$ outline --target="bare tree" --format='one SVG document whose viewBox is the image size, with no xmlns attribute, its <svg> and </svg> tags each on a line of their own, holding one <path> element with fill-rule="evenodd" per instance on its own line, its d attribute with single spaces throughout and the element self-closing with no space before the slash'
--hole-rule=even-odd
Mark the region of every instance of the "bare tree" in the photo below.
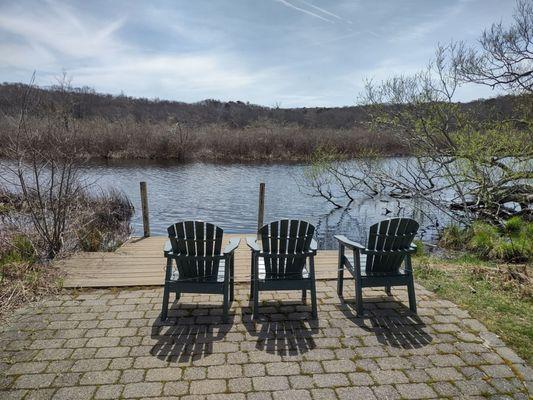
<svg viewBox="0 0 533 400">
<path fill-rule="evenodd" d="M 471 47 L 463 42 L 458 42 L 458 50 L 453 61 L 457 65 L 459 75 L 463 81 L 487 85 L 493 88 L 500 87 L 512 91 L 533 93 L 533 0 L 519 0 L 516 7 L 513 24 L 509 27 L 504 27 L 501 22 L 493 24 L 489 29 L 485 30 L 479 40 L 480 48 Z"/>
<path fill-rule="evenodd" d="M 5 152 L 8 158 L 2 166 L 6 172 L 2 176 L 10 186 L 16 188 L 22 198 L 25 212 L 29 217 L 37 236 L 37 247 L 42 248 L 45 256 L 50 259 L 56 257 L 61 250 L 66 239 L 68 229 L 72 228 L 71 223 L 79 207 L 79 200 L 84 188 L 80 175 L 80 165 L 84 158 L 75 146 L 76 127 L 74 121 L 71 117 L 69 97 L 69 83 L 64 74 L 56 87 L 57 91 L 63 93 L 57 99 L 44 105 L 47 109 L 46 117 L 37 123 L 29 121 L 28 116 L 38 99 L 34 98 L 33 87 L 34 77 L 27 89 L 19 117 L 10 121 L 15 125 L 16 135 L 11 136 L 6 144 Z"/>
<path fill-rule="evenodd" d="M 435 58 L 425 70 L 413 76 L 397 76 L 377 84 L 368 81 L 361 101 L 367 105 L 374 129 L 389 132 L 410 149 L 413 157 L 386 163 L 370 165 L 368 161 L 361 160 L 348 166 L 323 159 L 313 166 L 320 166 L 320 180 L 315 179 L 308 182 L 315 192 L 329 201 L 335 197 L 335 203 L 339 206 L 345 188 L 362 191 L 371 196 L 379 193 L 394 197 L 411 197 L 425 200 L 456 218 L 468 221 L 478 218 L 499 222 L 511 216 L 520 215 L 530 218 L 533 214 L 533 186 L 530 182 L 533 178 L 533 133 L 531 129 L 531 110 L 527 107 L 517 107 L 520 118 L 508 120 L 477 115 L 475 109 L 467 108 L 453 101 L 457 89 L 463 81 L 460 66 L 455 62 L 459 45 L 438 46 Z M 524 95 L 516 98 L 522 106 L 531 102 L 531 95 Z M 348 203 L 352 196 L 344 196 Z"/>
</svg>

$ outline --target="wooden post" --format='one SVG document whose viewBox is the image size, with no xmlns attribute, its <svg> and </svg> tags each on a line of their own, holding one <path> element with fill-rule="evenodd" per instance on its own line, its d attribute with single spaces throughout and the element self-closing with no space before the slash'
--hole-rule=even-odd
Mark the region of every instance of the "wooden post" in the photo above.
<svg viewBox="0 0 533 400">
<path fill-rule="evenodd" d="M 144 182 L 140 182 L 140 190 L 142 210 L 142 214 L 144 233 L 144 237 L 150 237 L 149 213 L 148 202 L 147 186 L 146 182 L 142 181 Z"/>
<path fill-rule="evenodd" d="M 261 182 L 259 188 L 259 192 L 258 213 L 258 230 L 263 226 L 264 222 L 264 216 L 265 196 L 265 183 Z"/>
</svg>

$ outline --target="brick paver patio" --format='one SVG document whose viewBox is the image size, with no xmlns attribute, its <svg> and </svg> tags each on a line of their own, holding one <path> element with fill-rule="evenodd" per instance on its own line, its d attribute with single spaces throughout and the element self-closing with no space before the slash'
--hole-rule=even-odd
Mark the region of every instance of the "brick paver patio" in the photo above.
<svg viewBox="0 0 533 400">
<path fill-rule="evenodd" d="M 344 303 L 336 296 L 335 281 L 319 281 L 318 285 L 319 297 L 319 321 L 309 321 L 309 306 L 300 304 L 298 292 L 264 293 L 263 321 L 251 323 L 247 285 L 237 285 L 231 324 L 221 322 L 221 296 L 184 295 L 165 324 L 158 322 L 162 289 L 122 290 L 99 290 L 77 294 L 73 292 L 22 308 L 2 330 L 0 337 L 0 399 L 65 399 L 172 398 L 195 399 L 374 399 L 467 398 L 528 399 L 532 384 L 532 369 L 481 324 L 451 302 L 439 300 L 431 293 L 418 287 L 419 317 L 413 316 L 399 300 L 405 301 L 405 290 L 394 290 L 395 298 L 387 298 L 383 291 L 366 291 L 366 318 L 355 318 L 352 296 Z M 353 293 L 353 283 L 349 284 L 344 293 Z"/>
</svg>

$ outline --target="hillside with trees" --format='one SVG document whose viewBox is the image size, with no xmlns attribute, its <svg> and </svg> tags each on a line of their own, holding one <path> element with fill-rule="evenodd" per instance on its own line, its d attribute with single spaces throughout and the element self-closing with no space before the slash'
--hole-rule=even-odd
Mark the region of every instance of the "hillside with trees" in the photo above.
<svg viewBox="0 0 533 400">
<path fill-rule="evenodd" d="M 42 146 L 48 145 L 44 128 L 51 116 L 59 110 L 69 119 L 77 150 L 91 158 L 131 159 L 144 158 L 152 159 L 230 161 L 304 161 L 319 150 L 333 151 L 343 159 L 367 154 L 396 155 L 410 154 L 408 147 L 394 135 L 384 130 L 372 131 L 368 106 L 296 108 L 267 107 L 241 102 L 225 102 L 210 100 L 193 103 L 100 94 L 89 88 L 72 88 L 65 79 L 60 84 L 47 88 L 18 83 L 5 83 L 0 86 L 0 140 L 7 144 L 16 133 L 21 110 L 25 110 L 27 124 L 42 132 Z M 514 97 L 507 96 L 486 100 L 482 100 L 459 105 L 479 118 L 506 118 L 513 113 Z M 4 157 L 10 156 L 5 148 L 0 153 Z"/>
</svg>

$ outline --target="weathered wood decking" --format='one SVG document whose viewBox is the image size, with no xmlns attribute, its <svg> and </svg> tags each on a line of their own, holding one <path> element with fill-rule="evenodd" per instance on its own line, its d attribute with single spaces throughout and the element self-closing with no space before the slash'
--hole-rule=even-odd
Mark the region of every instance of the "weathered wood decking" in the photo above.
<svg viewBox="0 0 533 400">
<path fill-rule="evenodd" d="M 115 252 L 79 253 L 70 258 L 59 262 L 59 267 L 65 272 L 64 287 L 70 288 L 83 287 L 147 286 L 163 285 L 165 261 L 163 254 L 163 246 L 167 238 L 163 236 L 156 236 L 147 238 L 133 238 Z M 241 243 L 235 254 L 235 277 L 237 282 L 250 282 L 250 252 L 244 241 L 245 236 L 255 236 L 251 234 L 224 234 L 223 246 L 233 237 L 241 237 Z M 338 251 L 328 250 L 319 250 L 315 262 L 316 273 L 317 279 L 330 279 L 336 277 Z"/>
</svg>

